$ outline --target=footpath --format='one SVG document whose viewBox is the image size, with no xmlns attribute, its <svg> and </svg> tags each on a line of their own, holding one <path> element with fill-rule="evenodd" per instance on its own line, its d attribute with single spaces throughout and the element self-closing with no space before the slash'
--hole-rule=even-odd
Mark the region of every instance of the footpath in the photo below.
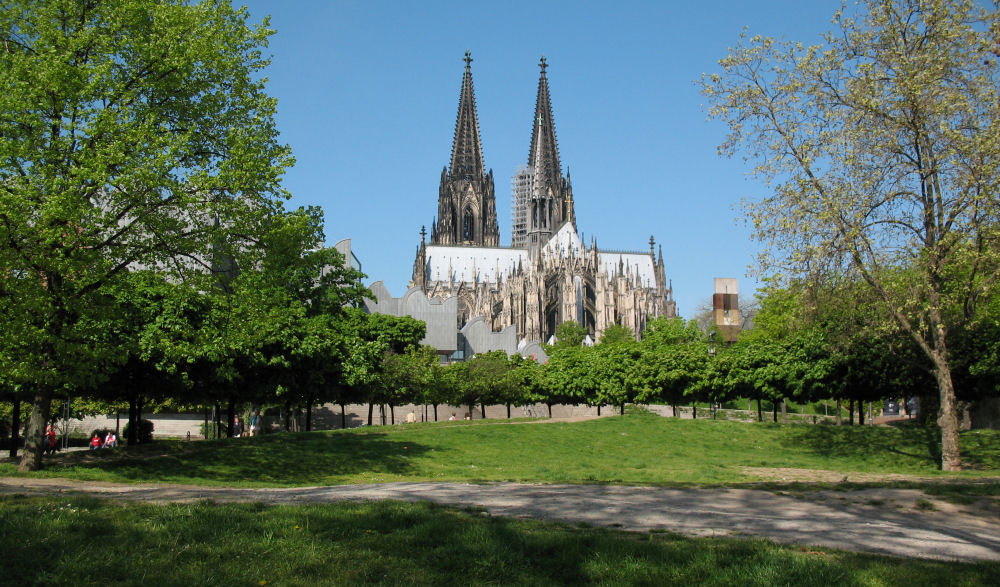
<svg viewBox="0 0 1000 587">
<path fill-rule="evenodd" d="M 985 560 L 1000 561 L 1000 516 L 991 502 L 960 506 L 933 500 L 917 489 L 880 489 L 845 491 L 818 491 L 795 495 L 754 489 L 699 488 L 687 489 L 593 485 L 548 485 L 505 483 L 474 484 L 456 483 L 399 483 L 291 488 L 239 488 L 157 484 L 123 484 L 80 482 L 54 478 L 0 478 L 0 494 L 52 495 L 82 493 L 113 499 L 153 502 L 187 502 L 203 500 L 279 504 L 329 503 L 346 500 L 374 500 L 429 501 L 448 506 L 481 508 L 490 515 L 546 519 L 633 531 L 669 531 L 691 536 L 765 537 L 780 543 L 921 558 L 966 561 Z"/>
</svg>

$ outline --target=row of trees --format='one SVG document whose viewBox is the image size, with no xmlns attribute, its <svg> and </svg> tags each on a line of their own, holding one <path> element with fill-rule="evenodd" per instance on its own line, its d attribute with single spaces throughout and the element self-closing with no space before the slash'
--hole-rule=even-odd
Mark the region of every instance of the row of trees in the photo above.
<svg viewBox="0 0 1000 587">
<path fill-rule="evenodd" d="M 925 413 L 937 412 L 934 376 L 922 362 L 919 348 L 900 330 L 871 319 L 878 311 L 877 300 L 863 298 L 867 290 L 860 284 L 825 290 L 809 289 L 803 281 L 763 290 L 754 328 L 743 332 L 736 344 L 721 344 L 713 330 L 702 330 L 695 321 L 661 318 L 651 321 L 638 343 L 625 327 L 610 328 L 596 346 L 581 346 L 585 332 L 573 322 L 560 325 L 546 364 L 498 352 L 480 354 L 465 363 L 443 366 L 435 361 L 432 349 L 414 347 L 401 354 L 388 357 L 379 401 L 390 405 L 421 404 L 436 405 L 500 405 L 515 406 L 530 404 L 582 404 L 623 407 L 627 403 L 680 405 L 697 404 L 720 405 L 738 400 L 756 400 L 757 418 L 763 420 L 762 405 L 770 403 L 777 421 L 777 407 L 787 400 L 803 403 L 834 401 L 839 424 L 842 404 L 861 406 L 865 402 L 919 397 Z M 994 299 L 973 324 L 953 334 L 962 359 L 953 362 L 961 400 L 972 401 L 1000 393 L 1000 371 L 996 366 L 1000 304 Z"/>
</svg>

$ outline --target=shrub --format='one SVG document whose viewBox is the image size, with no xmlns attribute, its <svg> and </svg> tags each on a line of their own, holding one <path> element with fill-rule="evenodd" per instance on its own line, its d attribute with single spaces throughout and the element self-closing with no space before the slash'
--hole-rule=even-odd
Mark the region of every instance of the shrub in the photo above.
<svg viewBox="0 0 1000 587">
<path fill-rule="evenodd" d="M 154 441 L 153 440 L 154 423 L 146 419 L 140 419 L 139 443 L 146 443 Z M 129 438 L 130 428 L 128 424 L 124 428 L 122 436 L 125 440 Z"/>
</svg>

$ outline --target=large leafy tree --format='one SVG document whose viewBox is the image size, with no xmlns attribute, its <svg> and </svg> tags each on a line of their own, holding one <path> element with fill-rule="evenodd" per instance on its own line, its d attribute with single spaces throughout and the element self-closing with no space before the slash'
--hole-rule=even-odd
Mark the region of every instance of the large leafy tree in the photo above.
<svg viewBox="0 0 1000 587">
<path fill-rule="evenodd" d="M 711 115 L 728 123 L 731 133 L 719 150 L 727 156 L 742 150 L 757 163 L 755 171 L 774 186 L 773 195 L 745 207 L 759 238 L 769 246 L 764 266 L 815 280 L 831 274 L 855 273 L 879 296 L 885 319 L 894 321 L 919 347 L 937 383 L 941 406 L 938 421 L 942 434 L 942 469 L 961 467 L 949 335 L 995 287 L 998 275 L 1000 129 L 997 68 L 989 26 L 996 18 L 970 0 L 867 0 L 858 19 L 841 11 L 835 17 L 837 30 L 815 46 L 746 35 L 721 63 L 723 72 L 703 77 L 703 90 L 711 102 Z M 959 284 L 948 279 L 956 266 L 971 267 L 970 277 Z"/>
<path fill-rule="evenodd" d="M 6 336 L 0 348 L 0 361 L 16 381 L 29 383 L 34 393 L 22 469 L 41 467 L 42 435 L 53 390 L 92 382 L 95 351 L 114 356 L 117 350 L 92 343 L 103 325 L 94 313 L 106 305 L 106 289 L 130 267 L 156 268 L 179 277 L 212 270 L 210 246 L 236 247 L 259 232 L 259 220 L 279 205 L 281 172 L 291 161 L 289 149 L 278 142 L 274 119 L 276 101 L 265 93 L 261 71 L 268 63 L 261 53 L 271 32 L 266 25 L 249 26 L 246 10 L 234 10 L 227 0 L 124 0 L 100 3 L 91 0 L 10 0 L 0 12 L 0 168 L 0 316 Z"/>
<path fill-rule="evenodd" d="M 695 320 L 686 323 L 680 318 L 659 317 L 649 323 L 644 332 L 640 346 L 642 353 L 638 366 L 645 384 L 636 400 L 647 403 L 665 402 L 672 406 L 676 415 L 676 405 L 695 395 L 701 395 L 712 401 L 721 400 L 721 387 L 715 388 L 707 384 L 707 372 L 711 356 L 708 336 L 699 328 Z"/>
</svg>

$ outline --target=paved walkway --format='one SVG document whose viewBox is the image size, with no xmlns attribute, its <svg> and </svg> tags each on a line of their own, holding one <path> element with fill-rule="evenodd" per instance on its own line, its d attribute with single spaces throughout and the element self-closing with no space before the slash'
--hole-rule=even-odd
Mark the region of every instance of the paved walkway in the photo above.
<svg viewBox="0 0 1000 587">
<path fill-rule="evenodd" d="M 916 511 L 913 504 L 927 496 L 917 490 L 881 489 L 876 490 L 815 492 L 805 498 L 750 489 L 678 489 L 593 485 L 546 485 L 499 483 L 479 485 L 456 483 L 398 483 L 320 487 L 255 489 L 158 484 L 122 484 L 75 482 L 62 479 L 0 478 L 0 494 L 52 494 L 80 492 L 111 498 L 157 502 L 214 501 L 250 501 L 277 504 L 327 503 L 345 500 L 377 500 L 430 501 L 444 505 L 482 507 L 494 515 L 547 519 L 640 531 L 659 529 L 697 536 L 762 536 L 784 543 L 913 557 L 952 560 L 1000 560 L 1000 515 L 984 503 L 960 508 L 943 502 L 934 502 L 935 511 Z"/>
</svg>

